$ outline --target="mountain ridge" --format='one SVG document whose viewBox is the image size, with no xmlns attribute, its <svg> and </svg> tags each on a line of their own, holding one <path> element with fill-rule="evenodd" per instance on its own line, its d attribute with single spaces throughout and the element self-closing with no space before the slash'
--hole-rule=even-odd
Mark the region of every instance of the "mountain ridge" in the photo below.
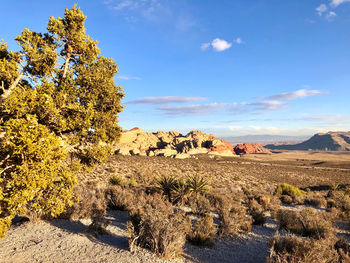
<svg viewBox="0 0 350 263">
<path fill-rule="evenodd" d="M 307 140 L 297 144 L 288 144 L 280 145 L 270 144 L 264 146 L 271 150 L 306 150 L 339 151 L 350 151 L 350 131 L 330 131 L 326 133 L 317 133 Z"/>
</svg>

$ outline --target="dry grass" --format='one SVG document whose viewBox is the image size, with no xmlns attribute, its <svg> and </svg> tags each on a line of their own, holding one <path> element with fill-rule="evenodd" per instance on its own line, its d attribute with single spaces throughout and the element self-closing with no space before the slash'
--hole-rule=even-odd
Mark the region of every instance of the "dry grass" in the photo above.
<svg viewBox="0 0 350 263">
<path fill-rule="evenodd" d="M 277 218 L 279 222 L 279 228 L 284 229 L 288 231 L 308 237 L 316 238 L 317 239 L 324 238 L 335 233 L 335 228 L 334 230 L 333 224 L 328 216 L 325 212 L 319 212 L 312 208 L 305 208 L 299 212 L 300 211 L 279 210 L 277 214 Z"/>
<path fill-rule="evenodd" d="M 270 250 L 270 256 L 266 262 L 271 263 L 324 263 L 349 262 L 350 258 L 348 253 L 348 255 L 339 249 L 335 247 L 337 240 L 334 236 L 326 239 L 316 240 L 308 238 L 306 239 L 301 238 L 294 235 L 290 235 L 283 237 L 276 235 L 270 242 L 271 249 Z"/>
<path fill-rule="evenodd" d="M 165 201 L 159 194 L 141 196 L 138 200 L 138 204 L 130 210 L 131 221 L 128 222 L 127 227 L 129 235 L 129 243 L 131 251 L 135 245 L 148 249 L 156 254 L 160 257 L 166 259 L 177 257 L 182 254 L 189 226 L 184 214 L 180 212 L 174 213 L 171 203 Z"/>
<path fill-rule="evenodd" d="M 188 235 L 188 239 L 192 244 L 200 246 L 212 246 L 214 242 L 214 238 L 216 230 L 214 226 L 213 217 L 210 215 L 205 215 L 204 217 L 195 222 L 191 230 Z"/>
</svg>

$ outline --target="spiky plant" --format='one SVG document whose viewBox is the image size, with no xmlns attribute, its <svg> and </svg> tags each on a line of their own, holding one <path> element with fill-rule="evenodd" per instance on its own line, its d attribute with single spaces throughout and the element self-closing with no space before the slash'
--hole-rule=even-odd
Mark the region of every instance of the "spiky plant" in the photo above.
<svg viewBox="0 0 350 263">
<path fill-rule="evenodd" d="M 204 194 L 209 191 L 210 187 L 210 185 L 209 180 L 201 176 L 197 175 L 193 175 L 188 177 L 186 183 L 188 190 L 191 194 L 195 194 L 197 196 L 200 194 Z"/>
<path fill-rule="evenodd" d="M 163 193 L 163 194 L 167 196 L 169 201 L 171 201 L 171 195 L 174 188 L 175 188 L 176 182 L 177 181 L 174 176 L 164 175 L 163 175 L 156 179 L 157 188 L 161 190 Z"/>
<path fill-rule="evenodd" d="M 173 200 L 174 202 L 178 202 L 183 205 L 184 199 L 189 192 L 189 190 L 185 180 L 183 178 L 179 178 L 181 179 L 176 180 L 172 190 Z"/>
</svg>

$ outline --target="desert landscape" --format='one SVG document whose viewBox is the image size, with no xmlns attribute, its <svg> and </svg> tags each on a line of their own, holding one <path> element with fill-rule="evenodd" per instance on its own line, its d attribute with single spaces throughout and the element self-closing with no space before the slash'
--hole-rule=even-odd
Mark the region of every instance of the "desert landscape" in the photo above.
<svg viewBox="0 0 350 263">
<path fill-rule="evenodd" d="M 15 6 L 10 1 L 2 3 L 4 26 L 0 30 L 7 42 L 0 40 L 0 263 L 110 263 L 114 262 L 255 263 L 350 263 L 350 153 L 349 70 L 348 44 L 348 0 L 307 1 L 218 1 L 104 0 L 90 0 L 77 2 L 65 1 L 23 1 Z"/>
<path fill-rule="evenodd" d="M 181 211 L 194 222 L 202 220 L 209 214 L 213 221 L 201 230 L 199 240 L 186 242 L 182 255 L 166 262 L 264 262 L 272 255 L 271 240 L 277 235 L 288 237 L 291 230 L 281 226 L 283 215 L 287 211 L 296 215 L 305 211 L 312 214 L 305 221 L 316 235 L 326 233 L 329 240 L 335 235 L 346 242 L 350 242 L 350 229 L 348 220 L 350 205 L 347 192 L 350 186 L 350 152 L 342 151 L 285 151 L 245 154 L 228 156 L 224 149 L 221 154 L 199 153 L 183 159 L 173 156 L 165 157 L 160 150 L 158 156 L 144 156 L 132 148 L 148 141 L 141 129 L 127 130 L 116 150 L 117 154 L 111 157 L 106 164 L 99 166 L 89 174 L 80 174 L 80 186 L 81 204 L 71 211 L 70 219 L 55 219 L 49 222 L 42 221 L 36 222 L 19 220 L 10 228 L 6 238 L 1 240 L 0 259 L 4 262 L 27 262 L 29 257 L 34 262 L 73 262 L 77 255 L 84 255 L 84 259 L 78 262 L 164 262 L 147 249 L 136 247 L 130 248 L 130 238 L 127 225 L 132 210 L 133 194 L 145 192 L 165 193 L 164 185 L 159 182 L 159 178 L 177 179 L 195 176 L 206 179 L 211 189 L 202 191 L 197 200 L 192 200 L 189 193 L 183 192 L 182 201 L 175 199 L 176 193 L 172 193 L 171 204 L 176 211 Z M 226 199 L 243 209 L 226 219 L 223 213 L 215 203 Z M 299 196 L 292 192 L 278 193 L 278 187 L 282 184 L 292 185 L 304 193 Z M 98 220 L 103 225 L 104 231 L 89 230 L 92 224 L 91 214 L 100 213 Z M 128 143 L 133 145 L 127 155 L 120 154 L 120 147 L 125 148 Z M 311 253 L 309 263 L 319 258 L 321 252 L 317 251 Z M 223 218 L 234 222 L 228 224 L 243 224 L 239 226 L 222 225 Z M 193 133 L 203 138 L 211 136 L 199 132 Z M 137 131 L 144 141 L 130 134 Z M 162 138 L 175 132 L 161 133 Z M 99 212 L 94 211 L 94 204 L 98 207 Z M 227 233 L 220 233 L 225 226 Z M 344 257 L 342 262 L 347 262 L 348 258 Z M 91 215 L 85 219 L 84 215 Z"/>
</svg>

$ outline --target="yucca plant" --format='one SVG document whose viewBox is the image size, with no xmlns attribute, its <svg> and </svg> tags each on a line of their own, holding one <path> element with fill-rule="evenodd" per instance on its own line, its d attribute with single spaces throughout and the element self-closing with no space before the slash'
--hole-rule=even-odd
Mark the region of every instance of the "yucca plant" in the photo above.
<svg viewBox="0 0 350 263">
<path fill-rule="evenodd" d="M 172 201 L 177 202 L 178 202 L 183 205 L 184 199 L 189 192 L 189 190 L 185 180 L 183 178 L 179 178 L 181 179 L 176 180 L 173 186 L 172 193 L 174 200 Z"/>
<path fill-rule="evenodd" d="M 209 191 L 210 187 L 209 182 L 209 180 L 201 176 L 197 175 L 193 175 L 188 177 L 186 183 L 188 190 L 191 194 L 196 194 L 194 195 L 198 196 L 198 194 L 204 194 Z"/>
<path fill-rule="evenodd" d="M 156 179 L 157 187 L 159 189 L 163 192 L 163 194 L 167 196 L 169 201 L 171 201 L 171 198 L 172 192 L 175 187 L 177 181 L 174 176 L 163 175 Z"/>
</svg>

